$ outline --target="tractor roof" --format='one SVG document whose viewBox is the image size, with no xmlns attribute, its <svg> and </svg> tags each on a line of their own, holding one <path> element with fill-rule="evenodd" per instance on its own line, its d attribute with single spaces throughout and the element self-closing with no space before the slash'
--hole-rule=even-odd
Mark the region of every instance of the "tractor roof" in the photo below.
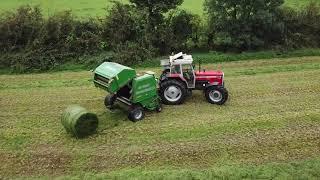
<svg viewBox="0 0 320 180">
<path fill-rule="evenodd" d="M 169 57 L 169 59 L 161 60 L 161 65 L 164 66 L 171 66 L 183 64 L 191 64 L 193 63 L 193 59 L 191 55 L 184 54 L 181 52 L 177 54 Z"/>
</svg>

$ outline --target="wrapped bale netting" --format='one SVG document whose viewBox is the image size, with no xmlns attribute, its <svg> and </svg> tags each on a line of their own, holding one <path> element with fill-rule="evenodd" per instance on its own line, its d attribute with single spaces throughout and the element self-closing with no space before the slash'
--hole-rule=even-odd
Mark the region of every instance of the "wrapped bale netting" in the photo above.
<svg viewBox="0 0 320 180">
<path fill-rule="evenodd" d="M 76 105 L 74 105 L 68 107 L 63 114 L 61 118 L 61 122 L 68 133 L 69 133 L 79 138 L 83 138 L 93 134 L 97 132 L 96 131 L 98 126 L 98 119 L 96 114 L 90 113 L 84 108 Z"/>
</svg>

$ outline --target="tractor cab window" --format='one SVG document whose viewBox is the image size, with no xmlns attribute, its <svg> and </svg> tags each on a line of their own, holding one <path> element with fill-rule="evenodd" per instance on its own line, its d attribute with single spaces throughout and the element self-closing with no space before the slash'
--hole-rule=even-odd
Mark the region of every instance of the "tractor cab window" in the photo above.
<svg viewBox="0 0 320 180">
<path fill-rule="evenodd" d="M 194 78 L 194 72 L 193 65 L 191 64 L 184 64 L 186 65 L 182 65 L 182 70 L 184 78 L 189 82 L 189 81 L 192 82 L 193 82 Z"/>
<path fill-rule="evenodd" d="M 181 69 L 180 65 L 174 65 L 176 66 L 172 66 L 171 69 L 171 73 L 174 74 L 181 74 Z"/>
</svg>

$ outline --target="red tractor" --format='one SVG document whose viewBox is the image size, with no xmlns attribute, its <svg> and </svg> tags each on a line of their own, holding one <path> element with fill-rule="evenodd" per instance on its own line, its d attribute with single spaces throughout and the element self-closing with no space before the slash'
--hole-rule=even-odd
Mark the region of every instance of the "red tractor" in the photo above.
<svg viewBox="0 0 320 180">
<path fill-rule="evenodd" d="M 163 103 L 169 105 L 178 105 L 183 103 L 187 97 L 191 95 L 193 90 L 200 90 L 204 91 L 205 96 L 208 102 L 212 104 L 223 105 L 228 99 L 228 92 L 224 86 L 224 73 L 221 71 L 211 71 L 201 70 L 200 66 L 198 71 L 195 71 L 195 67 L 193 64 L 193 59 L 191 55 L 187 55 L 182 53 L 180 53 L 170 57 L 170 59 L 160 61 L 164 69 L 162 74 L 159 79 L 160 91 L 159 93 Z"/>
</svg>

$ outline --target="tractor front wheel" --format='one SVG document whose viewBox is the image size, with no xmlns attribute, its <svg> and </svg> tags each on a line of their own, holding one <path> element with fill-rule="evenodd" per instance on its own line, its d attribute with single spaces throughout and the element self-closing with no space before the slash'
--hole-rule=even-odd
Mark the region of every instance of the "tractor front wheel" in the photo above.
<svg viewBox="0 0 320 180">
<path fill-rule="evenodd" d="M 137 122 L 142 120 L 145 116 L 144 109 L 142 107 L 138 106 L 137 107 L 133 107 L 129 112 L 128 118 L 133 122 Z"/>
<path fill-rule="evenodd" d="M 228 92 L 225 88 L 221 87 L 217 87 L 211 86 L 213 87 L 208 87 L 205 91 L 205 95 L 208 102 L 212 104 L 223 105 L 228 99 Z"/>
<path fill-rule="evenodd" d="M 160 96 L 162 100 L 163 103 L 167 105 L 177 105 L 181 104 L 185 101 L 187 94 L 187 89 L 185 85 L 183 82 L 176 80 L 173 79 L 162 82 L 160 85 Z"/>
</svg>

